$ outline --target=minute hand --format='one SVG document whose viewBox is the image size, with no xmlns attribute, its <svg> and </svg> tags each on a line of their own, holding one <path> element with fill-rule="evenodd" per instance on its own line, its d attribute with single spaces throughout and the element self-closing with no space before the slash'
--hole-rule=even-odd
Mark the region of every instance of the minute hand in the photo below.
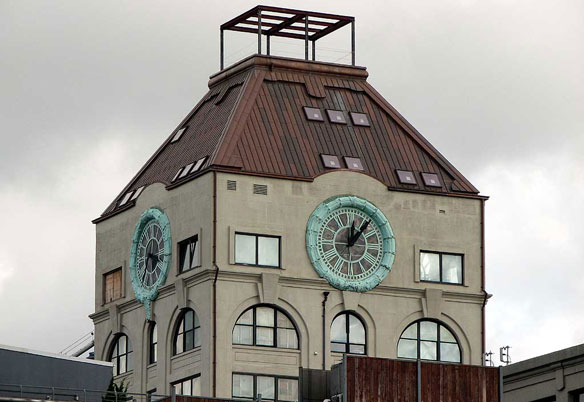
<svg viewBox="0 0 584 402">
<path fill-rule="evenodd" d="M 370 222 L 371 221 L 365 221 L 360 228 L 349 240 L 348 245 L 349 247 L 353 246 L 356 241 L 358 240 L 361 235 L 367 228 Z"/>
</svg>

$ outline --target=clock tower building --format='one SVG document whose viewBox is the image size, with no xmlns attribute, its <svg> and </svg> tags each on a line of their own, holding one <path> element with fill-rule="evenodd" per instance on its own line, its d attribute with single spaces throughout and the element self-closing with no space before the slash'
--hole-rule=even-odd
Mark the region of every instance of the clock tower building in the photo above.
<svg viewBox="0 0 584 402">
<path fill-rule="evenodd" d="M 481 365 L 484 348 L 484 310 L 487 294 L 484 288 L 484 196 L 368 83 L 365 67 L 277 57 L 261 53 L 261 44 L 258 53 L 219 71 L 209 79 L 209 91 L 163 143 L 95 223 L 97 235 L 95 311 L 95 359 L 113 361 L 115 378 L 130 384 L 129 391 L 251 399 L 260 392 L 265 400 L 298 401 L 299 368 L 328 369 L 347 353 L 377 357 L 419 359 Z M 315 50 L 316 39 L 340 27 L 355 25 L 352 17 L 259 6 L 223 25 L 220 31 L 243 30 L 252 23 L 262 35 L 307 39 Z"/>
</svg>

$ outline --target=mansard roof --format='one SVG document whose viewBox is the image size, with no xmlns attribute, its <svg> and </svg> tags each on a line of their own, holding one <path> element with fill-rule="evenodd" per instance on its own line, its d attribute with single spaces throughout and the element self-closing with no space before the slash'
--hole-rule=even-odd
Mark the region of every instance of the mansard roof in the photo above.
<svg viewBox="0 0 584 402">
<path fill-rule="evenodd" d="M 269 56 L 253 55 L 210 77 L 207 93 L 104 212 L 97 222 L 133 206 L 135 202 L 129 194 L 156 182 L 162 183 L 171 190 L 211 170 L 310 181 L 330 169 L 323 164 L 322 155 L 337 156 L 342 168 L 349 168 L 343 162 L 345 157 L 359 158 L 365 173 L 386 184 L 390 190 L 414 191 L 448 195 L 478 197 L 478 190 L 377 92 L 367 81 L 366 68 Z M 328 119 L 327 110 L 341 111 L 347 124 L 338 124 Z M 439 180 L 439 186 L 427 186 L 422 178 L 421 173 L 436 173 Z M 308 120 L 304 107 L 320 109 L 323 121 Z M 397 171 L 410 171 L 415 178 L 416 184 L 401 183 Z M 350 116 L 350 112 L 366 114 L 369 126 L 357 125 Z M 183 177 L 177 174 L 180 169 L 199 160 L 198 166 Z M 177 132 L 186 127 L 178 141 L 173 141 Z"/>
</svg>

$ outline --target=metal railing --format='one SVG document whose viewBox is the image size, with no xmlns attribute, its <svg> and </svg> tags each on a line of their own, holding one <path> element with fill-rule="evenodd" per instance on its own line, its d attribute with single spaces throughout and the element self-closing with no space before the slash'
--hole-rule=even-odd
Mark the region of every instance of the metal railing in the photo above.
<svg viewBox="0 0 584 402">
<path fill-rule="evenodd" d="M 159 400 L 169 398 L 169 395 L 149 394 L 126 392 L 119 392 L 115 390 L 97 391 L 99 390 L 82 389 L 46 386 L 40 386 L 17 384 L 0 384 L 0 401 L 65 401 L 88 402 L 155 402 Z"/>
</svg>

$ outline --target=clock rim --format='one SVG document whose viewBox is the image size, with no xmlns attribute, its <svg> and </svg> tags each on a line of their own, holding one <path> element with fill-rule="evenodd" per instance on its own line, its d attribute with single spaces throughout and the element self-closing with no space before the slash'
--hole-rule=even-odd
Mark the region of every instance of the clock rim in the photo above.
<svg viewBox="0 0 584 402">
<path fill-rule="evenodd" d="M 321 278 L 326 279 L 330 285 L 338 289 L 359 292 L 366 292 L 378 286 L 388 275 L 394 262 L 396 244 L 394 235 L 389 221 L 380 209 L 366 199 L 353 195 L 341 195 L 328 198 L 317 206 L 308 219 L 306 233 L 306 244 L 308 256 L 314 268 Z M 321 226 L 327 221 L 326 217 L 333 211 L 345 207 L 351 207 L 362 211 L 372 219 L 378 227 L 382 235 L 382 259 L 375 271 L 369 277 L 359 280 L 349 280 L 338 276 L 329 270 L 321 260 L 317 242 Z"/>
<path fill-rule="evenodd" d="M 135 227 L 132 241 L 129 267 L 132 286 L 137 300 L 144 303 L 148 301 L 152 301 L 157 298 L 159 288 L 165 284 L 170 268 L 172 247 L 170 227 L 170 222 L 166 214 L 160 209 L 156 207 L 152 207 L 142 213 Z M 151 221 L 156 221 L 162 231 L 162 236 L 164 247 L 164 253 L 169 256 L 164 263 L 161 274 L 156 283 L 152 288 L 145 288 L 139 279 L 137 273 L 137 259 L 139 242 L 145 228 Z"/>
</svg>

